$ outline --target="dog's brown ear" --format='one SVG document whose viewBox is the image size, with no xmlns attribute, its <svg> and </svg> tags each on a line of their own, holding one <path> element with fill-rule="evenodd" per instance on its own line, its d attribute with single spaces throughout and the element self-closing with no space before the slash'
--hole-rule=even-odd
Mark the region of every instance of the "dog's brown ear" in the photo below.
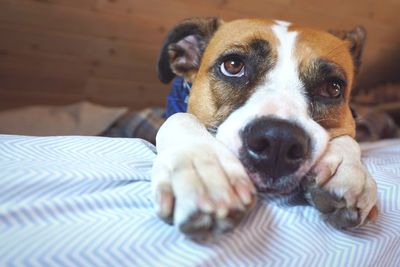
<svg viewBox="0 0 400 267">
<path fill-rule="evenodd" d="M 355 68 L 355 72 L 357 73 L 360 67 L 361 63 L 361 59 L 365 42 L 366 40 L 366 31 L 364 27 L 360 26 L 356 26 L 353 30 L 349 31 L 333 30 L 329 30 L 329 32 L 339 38 L 348 42 L 350 51 L 353 59 Z"/>
<path fill-rule="evenodd" d="M 158 78 L 164 83 L 168 83 L 177 75 L 182 76 L 190 80 L 192 80 L 198 69 L 202 55 L 210 39 L 219 26 L 222 22 L 219 18 L 215 17 L 209 18 L 193 18 L 184 20 L 175 26 L 169 33 L 160 52 L 157 68 L 158 74 Z"/>
</svg>

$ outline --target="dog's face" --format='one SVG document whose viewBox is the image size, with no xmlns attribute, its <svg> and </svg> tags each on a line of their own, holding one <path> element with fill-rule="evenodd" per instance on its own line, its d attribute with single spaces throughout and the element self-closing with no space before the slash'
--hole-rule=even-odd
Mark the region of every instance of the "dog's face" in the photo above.
<svg viewBox="0 0 400 267">
<path fill-rule="evenodd" d="M 354 136 L 355 127 L 349 104 L 349 98 L 356 66 L 358 66 L 365 34 L 361 28 L 357 28 L 351 33 L 338 33 L 340 38 L 326 32 L 302 27 L 285 22 L 261 20 L 238 20 L 226 23 L 214 18 L 209 19 L 193 19 L 182 22 L 171 32 L 161 53 L 159 64 L 159 74 L 162 81 L 167 82 L 177 74 L 185 77 L 193 83 L 189 100 L 189 112 L 193 113 L 218 139 L 233 151 L 242 162 L 259 191 L 288 193 L 298 186 L 301 179 L 311 168 L 325 150 L 329 139 L 341 135 Z"/>
</svg>

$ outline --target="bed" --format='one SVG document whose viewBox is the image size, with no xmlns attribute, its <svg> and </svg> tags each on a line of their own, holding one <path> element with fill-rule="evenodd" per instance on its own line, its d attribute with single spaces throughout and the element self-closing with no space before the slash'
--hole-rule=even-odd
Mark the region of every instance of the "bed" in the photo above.
<svg viewBox="0 0 400 267">
<path fill-rule="evenodd" d="M 212 243 L 200 244 L 188 239 L 173 227 L 164 223 L 156 217 L 150 191 L 150 172 L 155 151 L 152 145 L 140 139 L 70 136 L 58 137 L 35 137 L 11 135 L 0 135 L 0 266 L 250 266 L 400 266 L 400 139 L 381 141 L 363 145 L 363 161 L 376 179 L 379 189 L 380 215 L 378 221 L 351 231 L 339 231 L 323 222 L 316 210 L 305 204 L 301 198 L 295 196 L 278 198 L 263 195 L 254 209 L 235 231 L 220 237 Z"/>
</svg>

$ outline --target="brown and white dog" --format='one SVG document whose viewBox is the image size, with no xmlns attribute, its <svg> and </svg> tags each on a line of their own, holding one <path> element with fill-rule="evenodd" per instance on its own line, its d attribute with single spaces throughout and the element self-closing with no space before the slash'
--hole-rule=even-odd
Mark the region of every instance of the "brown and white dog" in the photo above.
<svg viewBox="0 0 400 267">
<path fill-rule="evenodd" d="M 193 18 L 181 22 L 169 33 L 160 55 L 158 68 L 160 81 L 168 83 L 178 74 L 193 83 L 188 104 L 188 113 L 179 113 L 172 116 L 164 123 L 157 135 L 157 155 L 152 172 L 152 185 L 159 217 L 172 222 L 183 232 L 195 238 L 208 233 L 212 235 L 232 229 L 248 211 L 254 202 L 257 191 L 286 194 L 302 187 L 308 200 L 337 228 L 355 227 L 376 216 L 377 190 L 375 182 L 362 165 L 359 145 L 353 140 L 355 133 L 355 124 L 349 105 L 349 98 L 355 74 L 359 65 L 366 32 L 360 26 L 349 32 L 324 32 L 281 21 L 249 19 L 224 22 L 217 18 Z"/>
</svg>

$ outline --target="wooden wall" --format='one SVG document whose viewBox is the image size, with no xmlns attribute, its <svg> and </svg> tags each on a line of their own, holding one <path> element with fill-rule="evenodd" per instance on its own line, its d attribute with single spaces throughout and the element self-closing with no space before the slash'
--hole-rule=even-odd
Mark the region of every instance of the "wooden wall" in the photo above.
<svg viewBox="0 0 400 267">
<path fill-rule="evenodd" d="M 332 0 L 328 1 L 314 0 L 246 0 L 58 0 L 0 0 L 0 109 L 29 104 L 64 104 L 84 99 L 108 105 L 124 105 L 136 108 L 142 108 L 146 106 L 163 105 L 169 87 L 161 84 L 156 78 L 155 65 L 158 51 L 167 32 L 178 20 L 192 16 L 206 16 L 217 15 L 227 20 L 245 17 L 262 17 L 283 19 L 321 28 L 349 29 L 358 24 L 364 25 L 370 33 L 361 78 L 361 86 L 368 87 L 383 81 L 399 81 L 400 59 L 400 0 Z"/>
</svg>

